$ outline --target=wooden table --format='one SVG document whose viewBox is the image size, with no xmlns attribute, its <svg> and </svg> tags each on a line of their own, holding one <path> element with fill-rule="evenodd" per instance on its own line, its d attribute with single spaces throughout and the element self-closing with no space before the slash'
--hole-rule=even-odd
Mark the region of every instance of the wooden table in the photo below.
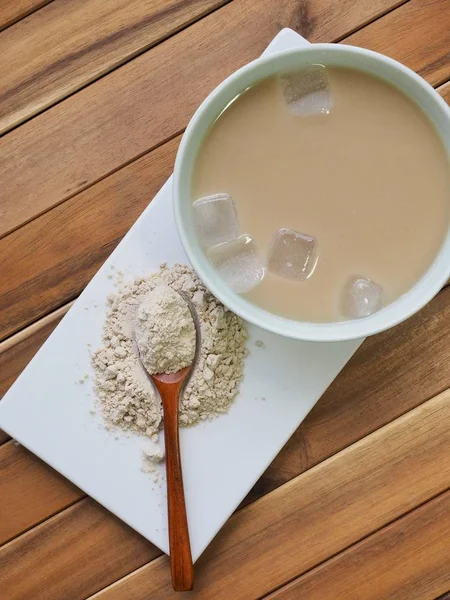
<svg viewBox="0 0 450 600">
<path fill-rule="evenodd" d="M 450 0 L 29 0 L 0 0 L 0 132 L 5 134 L 0 141 L 0 392 L 5 392 L 172 171 L 180 136 L 195 108 L 213 87 L 234 70 L 259 55 L 281 27 L 292 27 L 311 41 L 345 42 L 383 52 L 417 70 L 450 102 Z M 226 600 L 266 598 L 281 600 L 344 599 L 433 599 L 450 591 L 450 288 L 444 289 L 424 310 L 401 326 L 366 341 L 198 562 L 195 598 Z M 172 598 L 167 557 L 66 480 L 2 433 L 0 443 L 0 593 L 2 600 L 142 600 Z"/>
</svg>

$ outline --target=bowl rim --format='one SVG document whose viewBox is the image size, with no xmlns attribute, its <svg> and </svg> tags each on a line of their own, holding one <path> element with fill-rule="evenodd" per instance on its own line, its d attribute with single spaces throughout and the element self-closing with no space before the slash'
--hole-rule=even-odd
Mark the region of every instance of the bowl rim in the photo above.
<svg viewBox="0 0 450 600">
<path fill-rule="evenodd" d="M 289 319 L 266 311 L 230 290 L 214 271 L 199 245 L 187 230 L 183 208 L 184 182 L 187 161 L 194 140 L 203 138 L 210 124 L 205 122 L 205 116 L 218 99 L 239 81 L 247 79 L 249 85 L 261 78 L 254 78 L 255 73 L 263 70 L 267 65 L 280 64 L 280 68 L 273 72 L 282 72 L 284 65 L 297 56 L 312 55 L 314 62 L 320 62 L 318 55 L 330 53 L 360 57 L 383 63 L 409 79 L 417 89 L 424 91 L 444 116 L 450 127 L 450 108 L 434 88 L 412 70 L 397 61 L 376 52 L 348 45 L 322 44 L 311 44 L 261 57 L 240 68 L 228 77 L 212 91 L 195 112 L 186 129 L 177 152 L 173 178 L 173 207 L 176 225 L 182 245 L 192 266 L 207 288 L 228 308 L 245 320 L 265 330 L 286 337 L 307 341 L 325 342 L 352 340 L 372 335 L 394 326 L 410 317 L 430 301 L 443 286 L 450 276 L 450 225 L 441 247 L 428 269 L 410 290 L 376 313 L 362 319 L 331 322 L 311 322 Z M 449 153 L 449 143 L 438 133 Z M 226 101 L 216 116 L 226 107 Z M 429 112 L 419 104 L 425 113 Z"/>
</svg>

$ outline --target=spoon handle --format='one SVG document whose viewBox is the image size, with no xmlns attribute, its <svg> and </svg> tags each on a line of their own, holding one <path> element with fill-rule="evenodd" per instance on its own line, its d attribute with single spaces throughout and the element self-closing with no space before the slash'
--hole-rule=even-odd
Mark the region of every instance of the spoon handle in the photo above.
<svg viewBox="0 0 450 600">
<path fill-rule="evenodd" d="M 187 591 L 193 588 L 194 575 L 185 502 L 179 442 L 178 406 L 179 402 L 179 395 L 182 385 L 182 380 L 178 385 L 155 381 L 161 396 L 164 415 L 165 448 L 166 454 L 168 516 L 170 557 L 172 584 L 175 591 Z"/>
</svg>

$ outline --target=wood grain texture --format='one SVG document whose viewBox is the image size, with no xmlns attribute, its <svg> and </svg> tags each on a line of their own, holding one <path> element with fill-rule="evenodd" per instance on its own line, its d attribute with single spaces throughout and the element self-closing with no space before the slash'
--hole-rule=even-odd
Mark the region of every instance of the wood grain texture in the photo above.
<svg viewBox="0 0 450 600">
<path fill-rule="evenodd" d="M 446 492 L 359 543 L 274 593 L 266 597 L 269 600 L 315 600 L 319 598 L 338 600 L 360 599 L 367 600 L 434 600 L 437 596 L 450 587 L 450 546 L 448 542 L 450 538 L 450 492 Z"/>
<path fill-rule="evenodd" d="M 259 55 L 282 26 L 292 26 L 312 40 L 322 39 L 322 32 L 326 32 L 328 41 L 341 37 L 361 23 L 399 3 L 395 0 L 379 0 L 355 4 L 352 0 L 323 0 L 299 4 L 297 0 L 270 1 L 235 0 L 157 46 L 6 135 L 0 141 L 0 170 L 2 177 L 0 204 L 0 235 L 4 235 L 170 138 L 183 129 L 195 109 L 209 92 L 230 73 Z M 324 22 L 319 18 L 326 14 Z"/>
<path fill-rule="evenodd" d="M 171 173 L 179 140 L 179 136 L 128 165 L 0 240 L 0 254 L 6 258 L 0 263 L 0 310 L 4 316 L 0 326 L 0 340 L 8 336 L 78 295 Z M 450 83 L 438 88 L 445 99 L 450 100 Z M 46 234 L 52 230 L 52 237 Z"/>
<path fill-rule="evenodd" d="M 179 141 L 176 138 L 67 201 L 4 238 L 0 240 L 0 255 L 4 258 L 0 263 L 0 311 L 2 315 L 0 326 L 0 339 L 3 339 L 57 307 L 69 301 L 79 294 L 170 175 Z"/>
<path fill-rule="evenodd" d="M 159 554 L 158 550 L 122 522 L 92 500 L 86 498 L 78 503 L 0 548 L 0 580 L 3 597 L 9 600 L 80 600 L 100 589 L 112 581 L 139 567 Z"/>
<path fill-rule="evenodd" d="M 256 599 L 311 568 L 450 487 L 450 431 L 447 424 L 450 414 L 450 390 L 386 426 L 238 512 L 229 520 L 196 565 L 196 587 L 191 597 L 201 599 L 229 600 L 231 588 L 233 600 Z M 171 588 L 167 557 L 160 557 L 134 573 L 94 596 L 96 600 L 163 600 L 178 598 Z"/>
<path fill-rule="evenodd" d="M 263 493 L 288 480 L 331 453 L 353 441 L 401 413 L 449 385 L 448 380 L 448 355 L 445 346 L 445 334 L 448 338 L 446 306 L 443 302 L 439 307 L 438 316 L 435 312 L 429 313 L 423 318 L 427 323 L 419 326 L 420 332 L 415 339 L 416 329 L 408 330 L 397 340 L 393 337 L 388 339 L 387 356 L 381 339 L 366 356 L 362 363 L 352 363 L 352 370 L 346 383 L 327 394 L 323 401 L 329 402 L 329 409 L 319 411 L 311 422 L 305 434 L 300 434 L 287 449 L 285 455 L 269 470 L 267 478 L 261 481 L 255 495 Z M 102 516 L 100 526 L 96 523 L 92 527 L 92 510 L 102 510 L 91 501 L 86 499 L 8 545 L 7 550 L 17 543 L 14 556 L 7 554 L 8 568 L 14 570 L 12 577 L 8 579 L 8 585 L 13 588 L 19 580 L 18 598 L 48 598 L 48 589 L 52 598 L 82 598 L 108 584 L 157 555 L 156 549 L 149 559 L 143 557 L 147 549 L 146 543 L 141 548 L 142 539 L 124 526 L 118 532 L 116 520 L 107 513 Z M 25 270 L 24 281 L 34 280 L 30 288 L 23 288 L 35 299 L 40 296 L 39 289 L 46 295 L 36 314 L 45 314 L 47 309 L 42 309 L 46 301 L 50 307 L 59 306 L 62 297 L 70 300 L 84 285 L 84 277 L 88 278 L 89 269 L 98 267 L 126 230 L 130 211 L 140 212 L 145 205 L 144 186 L 134 205 L 134 183 L 125 183 L 119 175 L 125 168 L 110 177 L 116 177 L 113 188 L 109 187 L 108 178 L 98 184 L 106 196 L 111 192 L 122 198 L 128 196 L 128 205 L 122 207 L 125 215 L 119 215 L 119 202 L 116 213 L 109 219 L 109 200 L 103 198 L 104 203 L 101 208 L 100 188 L 97 188 L 98 200 L 93 210 L 95 214 L 101 214 L 90 230 L 91 207 L 88 194 L 82 209 L 75 220 L 70 219 L 63 211 L 58 219 L 47 221 L 53 234 L 48 236 L 49 229 L 40 229 L 47 234 L 42 241 L 49 245 L 46 251 L 49 261 L 39 273 Z M 68 485 L 64 482 L 53 480 L 53 488 L 49 484 L 50 502 L 42 500 L 38 507 L 41 512 L 29 520 L 45 518 L 43 508 L 47 511 L 47 516 L 67 505 L 64 501 L 61 485 Z M 63 241 L 63 235 L 59 235 L 60 254 L 55 257 L 55 263 L 51 263 L 54 246 L 50 248 L 54 230 L 60 232 L 61 222 L 71 234 Z M 331 14 L 330 28 L 335 27 L 333 11 L 329 11 L 329 2 L 316 2 L 323 12 L 320 17 L 320 28 Z M 26 476 L 23 485 L 32 480 L 33 467 L 27 464 L 25 468 L 20 467 L 20 462 L 11 461 L 11 473 L 21 475 L 24 470 L 31 473 Z M 165 169 L 171 170 L 170 152 L 158 154 L 164 164 L 156 178 L 166 179 Z M 413 352 L 411 369 L 408 361 L 409 353 L 414 344 L 420 345 L 420 339 L 426 343 L 425 358 Z M 120 584 L 123 595 L 113 597 L 132 599 L 136 574 L 132 574 L 130 587 Z M 151 154 L 141 160 L 149 159 L 142 176 L 144 181 L 153 185 L 155 173 L 147 171 Z M 161 582 L 164 594 L 166 570 L 164 570 L 161 579 L 146 579 L 146 585 L 151 588 Z M 62 284 L 60 289 L 56 276 L 52 288 L 53 264 L 59 265 Z M 25 493 L 21 512 L 27 513 L 33 498 Z M 226 565 L 221 572 L 222 580 L 218 583 L 229 589 L 230 581 L 225 581 L 227 570 Z M 311 11 L 305 20 L 303 11 L 300 20 L 305 29 L 310 28 Z M 285 504 L 281 501 L 273 505 L 265 505 L 272 514 Z M 70 546 L 75 536 L 75 553 L 73 557 L 66 551 L 66 541 Z M 348 3 L 348 9 L 341 18 L 342 23 L 346 18 L 351 24 L 353 17 Z M 331 422 L 330 433 L 331 442 L 322 443 L 322 436 L 328 434 L 327 421 Z M 292 2 L 278 3 L 279 10 L 291 10 Z M 294 502 L 290 495 L 287 519 L 292 518 Z M 256 551 L 264 552 L 265 538 L 261 542 L 258 531 L 255 536 L 260 540 Z M 75 284 L 71 289 L 71 269 L 81 268 L 74 278 Z M 365 372 L 374 369 L 374 377 L 367 382 L 364 378 Z M 143 582 L 138 578 L 136 594 L 143 594 Z M 133 170 L 139 160 L 126 167 L 131 181 Z M 237 551 L 243 563 L 246 556 L 238 542 Z M 367 9 L 358 2 L 353 11 L 362 13 Z M 298 525 L 295 531 L 297 545 L 302 543 Z M 49 482 L 54 473 L 49 478 L 47 472 L 43 472 L 44 486 Z M 33 575 L 31 583 L 23 582 L 31 569 Z M 434 335 L 442 330 L 442 336 L 438 334 L 433 356 L 431 350 L 435 340 Z M 38 460 L 25 453 L 21 460 L 35 461 Z M 117 556 L 123 544 L 125 549 L 123 561 Z M 13 520 L 19 528 L 30 526 L 15 519 L 19 514 Z M 43 252 L 43 245 L 39 245 L 35 236 L 36 252 Z M 255 516 L 263 526 L 265 522 L 260 511 Z M 73 202 L 73 208 L 80 199 L 81 194 L 65 203 Z M 388 366 L 388 382 L 383 382 L 384 370 Z M 381 361 L 380 369 L 375 369 L 372 360 Z M 51 505 L 58 497 L 60 493 L 63 500 L 57 504 Z M 337 399 L 350 406 L 347 412 Z M 278 577 L 278 563 L 274 562 L 275 573 Z M 23 304 L 20 308 L 23 315 L 27 314 Z M 81 222 L 85 225 L 87 232 L 80 229 Z M 73 510 L 77 511 L 77 518 L 72 518 Z M 76 246 L 82 240 L 80 253 Z M 20 359 L 21 353 L 17 353 L 15 363 Z M 102 237 L 105 222 L 107 233 Z M 43 544 L 43 556 L 38 550 Z M 395 362 L 390 370 L 391 363 L 388 356 Z M 341 427 L 345 428 L 347 434 L 342 434 Z M 220 591 L 218 597 L 227 597 Z M 92 264 L 89 263 L 89 251 L 91 255 Z M 35 270 L 38 262 L 36 257 L 34 264 Z M 341 412 L 345 413 L 340 424 Z M 48 564 L 41 565 L 41 558 Z M 269 538 L 273 529 L 269 526 Z M 229 554 L 231 549 L 227 545 L 226 550 Z M 152 197 L 147 188 L 148 199 Z M 17 491 L 11 497 L 13 502 Z M 363 400 L 359 404 L 360 393 Z M 254 546 L 249 551 L 256 552 Z M 97 551 L 105 556 L 97 556 Z M 159 599 L 164 596 L 153 595 Z M 296 12 L 291 18 L 298 17 Z M 62 289 L 67 290 L 60 296 Z M 359 420 L 363 423 L 359 429 Z M 60 547 L 63 553 L 59 557 Z M 321 447 L 316 450 L 316 443 Z M 34 260 L 30 254 L 27 258 Z M 68 581 L 60 581 L 67 577 Z M 269 576 L 269 570 L 264 574 Z M 321 452 L 325 452 L 321 459 Z"/>
<path fill-rule="evenodd" d="M 446 0 L 412 0 L 408 3 L 392 12 L 384 18 L 371 24 L 364 30 L 356 33 L 345 41 L 349 44 L 368 48 L 387 55 L 403 63 L 422 75 L 433 85 L 437 85 L 449 79 L 450 75 L 450 3 Z M 397 39 L 400 43 L 392 42 Z M 371 42 L 366 43 L 369 37 Z"/>
<path fill-rule="evenodd" d="M 52 468 L 29 453 L 26 449 L 11 440 L 0 447 L 0 545 L 24 530 L 35 525 L 44 519 L 61 510 L 61 506 L 68 506 L 81 498 L 82 492 Z"/>
<path fill-rule="evenodd" d="M 251 491 L 243 504 L 248 504 L 300 474 L 335 453 L 416 406 L 450 386 L 450 348 L 448 342 L 450 334 L 450 289 L 446 289 L 418 314 L 396 328 L 368 339 L 351 360 Z M 68 507 L 58 481 L 52 471 L 40 473 L 42 477 L 49 478 L 47 516 Z M 12 515 L 9 525 L 12 536 L 20 534 L 24 528 L 20 517 L 17 521 Z M 29 495 L 22 499 L 22 511 L 32 516 L 34 512 L 33 497 Z M 40 460 L 29 454 L 25 454 L 23 459 L 31 462 Z M 40 507 L 40 519 L 46 518 L 44 501 Z M 24 477 L 18 468 L 10 475 L 17 478 Z M 63 498 L 58 507 L 55 500 L 59 498 Z M 33 467 L 28 465 L 26 470 L 33 472 Z M 33 526 L 30 519 L 25 527 Z M 25 477 L 24 486 L 29 481 Z M 34 346 L 31 338 L 29 345 Z"/>
<path fill-rule="evenodd" d="M 0 31 L 16 22 L 44 6 L 50 3 L 53 0 L 1 0 L 0 5 Z"/>
<path fill-rule="evenodd" d="M 125 3 L 121 0 L 70 0 L 54 0 L 51 4 L 0 34 L 0 79 L 1 83 L 0 100 L 0 134 L 4 132 L 59 101 L 208 13 L 230 0 L 129 0 Z"/>
</svg>

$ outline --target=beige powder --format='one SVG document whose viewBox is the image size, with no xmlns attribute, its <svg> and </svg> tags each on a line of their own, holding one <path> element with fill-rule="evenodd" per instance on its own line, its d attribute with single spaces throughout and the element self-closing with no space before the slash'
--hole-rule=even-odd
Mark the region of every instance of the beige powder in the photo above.
<svg viewBox="0 0 450 600">
<path fill-rule="evenodd" d="M 135 329 L 135 337 L 142 362 L 150 374 L 165 373 L 174 373 L 192 364 L 194 360 L 196 338 L 194 322 L 188 305 L 181 295 L 168 285 L 159 285 L 146 295 L 137 310 Z"/>
<path fill-rule="evenodd" d="M 183 291 L 190 297 L 197 311 L 201 327 L 201 347 L 197 366 L 183 396 L 180 406 L 180 425 L 190 425 L 226 412 L 238 392 L 243 373 L 247 334 L 243 321 L 223 306 L 204 286 L 189 266 L 177 264 L 172 267 L 162 266 L 160 271 L 147 277 L 141 277 L 123 286 L 121 290 L 110 297 L 103 335 L 104 346 L 92 354 L 92 362 L 95 372 L 95 389 L 107 427 L 119 427 L 150 436 L 158 432 L 162 421 L 162 411 L 160 401 L 139 360 L 134 335 L 137 313 L 148 294 L 158 286 L 165 285 L 178 292 Z"/>
</svg>

